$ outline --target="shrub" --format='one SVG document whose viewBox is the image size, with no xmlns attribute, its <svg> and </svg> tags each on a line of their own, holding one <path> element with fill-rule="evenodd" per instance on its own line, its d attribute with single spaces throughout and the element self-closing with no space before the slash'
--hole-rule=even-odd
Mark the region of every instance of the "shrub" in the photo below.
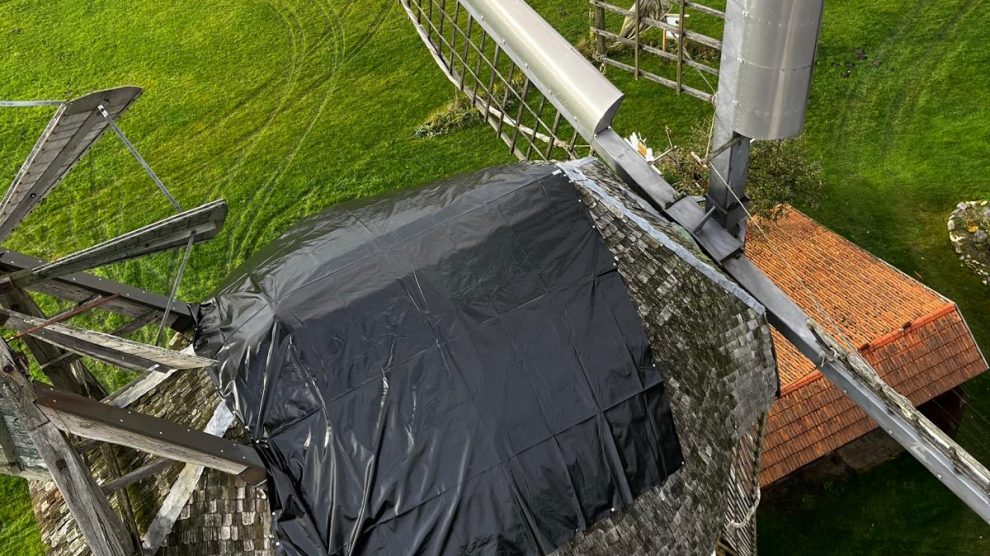
<svg viewBox="0 0 990 556">
<path fill-rule="evenodd" d="M 748 210 L 755 215 L 772 220 L 781 216 L 785 204 L 805 207 L 814 206 L 821 200 L 825 187 L 821 177 L 821 163 L 809 156 L 800 139 L 791 140 L 754 142 L 751 147 L 747 193 L 751 200 Z M 709 172 L 704 162 L 708 150 L 709 127 L 694 129 L 670 156 L 666 157 L 661 164 L 662 174 L 677 188 L 684 193 L 703 196 L 709 186 Z"/>
</svg>

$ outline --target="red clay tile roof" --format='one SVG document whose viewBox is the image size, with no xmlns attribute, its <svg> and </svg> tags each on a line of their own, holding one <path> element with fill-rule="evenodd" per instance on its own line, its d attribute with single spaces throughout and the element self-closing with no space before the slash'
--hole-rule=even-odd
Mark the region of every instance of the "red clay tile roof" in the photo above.
<svg viewBox="0 0 990 556">
<path fill-rule="evenodd" d="M 889 384 L 917 405 L 951 389 L 985 371 L 988 367 L 959 311 L 952 302 L 791 208 L 778 222 L 760 224 L 766 235 L 752 228 L 746 253 L 775 283 L 798 303 L 810 316 L 826 324 L 835 323 Z M 770 412 L 765 443 L 761 483 L 765 486 L 865 434 L 877 425 L 816 370 L 814 365 L 774 331 L 782 395 Z M 830 314 L 831 323 L 821 312 Z"/>
</svg>

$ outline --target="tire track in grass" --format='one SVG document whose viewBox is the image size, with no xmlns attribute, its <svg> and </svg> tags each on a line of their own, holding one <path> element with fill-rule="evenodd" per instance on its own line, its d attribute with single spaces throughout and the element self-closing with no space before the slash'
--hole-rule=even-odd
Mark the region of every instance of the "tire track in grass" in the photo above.
<svg viewBox="0 0 990 556">
<path fill-rule="evenodd" d="M 336 80 L 342 67 L 355 58 L 378 33 L 385 22 L 387 14 L 393 9 L 392 3 L 383 3 L 366 32 L 361 34 L 352 47 L 348 48 L 344 42 L 346 32 L 342 23 L 343 17 L 331 8 L 332 21 L 327 22 L 340 30 L 338 35 L 343 40 L 337 41 L 341 48 L 338 52 L 337 61 L 334 65 L 335 72 L 327 83 L 328 86 L 321 103 L 306 129 L 299 138 L 294 149 L 281 168 L 270 177 L 266 187 L 275 185 L 282 179 L 289 168 L 325 109 L 329 101 L 338 88 Z M 253 220 L 237 250 L 237 260 L 250 255 L 263 237 L 281 224 L 277 217 L 266 221 L 259 219 Z M 280 209 L 284 213 L 305 202 L 305 195 L 300 195 Z M 269 195 L 263 198 L 260 207 L 265 208 L 273 197 Z M 354 3 L 347 3 L 342 11 L 346 13 Z"/>
<path fill-rule="evenodd" d="M 301 34 L 302 26 L 298 17 L 291 20 L 271 2 L 265 2 L 279 15 L 290 35 L 290 47 L 293 52 L 290 58 L 290 63 L 281 79 L 285 84 L 281 89 L 283 93 L 260 94 L 267 88 L 279 80 L 279 77 L 273 76 L 261 83 L 245 96 L 232 110 L 227 112 L 223 117 L 184 139 L 184 143 L 165 153 L 185 148 L 185 144 L 209 133 L 216 133 L 216 129 L 239 116 L 240 111 L 250 112 L 261 95 L 265 98 L 276 97 L 280 99 L 279 103 L 269 111 L 269 115 L 264 122 L 245 133 L 239 141 L 229 143 L 229 148 L 223 153 L 205 159 L 197 164 L 186 167 L 172 177 L 177 181 L 183 181 L 214 165 L 218 157 L 234 154 L 233 163 L 227 169 L 223 178 L 213 183 L 213 189 L 217 190 L 230 183 L 257 146 L 266 132 L 274 125 L 277 118 L 298 102 L 298 95 L 286 94 L 298 85 L 301 74 L 300 69 L 304 58 L 307 54 L 307 48 L 298 48 L 297 39 Z"/>
<path fill-rule="evenodd" d="M 264 123 L 253 130 L 240 142 L 232 145 L 233 152 L 238 153 L 223 179 L 215 181 L 209 189 L 215 192 L 231 181 L 233 175 L 247 159 L 257 145 L 265 131 L 269 129 L 281 111 L 281 106 L 290 95 L 284 94 L 275 94 L 281 101 L 279 106 L 272 109 Z M 290 19 L 271 2 L 267 2 L 280 17 L 289 36 L 290 53 L 290 64 L 281 79 L 286 83 L 281 89 L 289 92 L 298 81 L 301 58 L 304 53 L 298 44 L 298 38 L 302 23 Z M 154 213 L 160 209 L 160 198 L 149 191 L 149 195 L 138 197 L 119 195 L 113 196 L 117 201 L 117 214 L 140 213 Z M 199 164 L 187 166 L 179 171 L 161 175 L 165 182 L 175 189 L 184 189 L 189 177 L 194 175 L 215 164 L 215 159 L 223 155 L 218 154 L 207 158 Z M 102 190 L 105 191 L 131 183 L 135 180 L 142 180 L 143 170 L 129 164 L 126 171 L 117 173 L 115 178 L 104 183 Z M 161 149 L 151 151 L 139 148 L 155 167 L 155 161 L 169 160 L 170 156 L 188 148 L 188 139 L 171 148 Z M 99 206 L 104 196 L 93 196 L 92 202 Z M 257 102 L 253 99 L 245 103 L 245 108 L 254 108 L 249 102 Z M 278 79 L 274 76 L 269 82 L 275 83 Z M 141 186 L 153 187 L 141 181 Z M 215 126 L 210 126 L 208 130 L 215 130 Z M 72 233 L 72 237 L 76 237 L 80 234 Z M 75 219 L 69 218 L 70 225 Z M 104 223 L 112 224 L 112 219 Z"/>
<path fill-rule="evenodd" d="M 333 40 L 331 58 L 326 65 L 326 69 L 301 98 L 307 98 L 322 88 L 322 97 L 303 130 L 297 137 L 291 150 L 261 186 L 256 189 L 251 198 L 252 213 L 263 214 L 270 201 L 278 196 L 270 194 L 269 190 L 281 180 L 296 158 L 336 90 L 336 79 L 345 51 L 343 25 L 336 11 L 328 2 L 322 1 L 318 3 Z M 237 241 L 232 243 L 231 257 L 226 260 L 228 265 L 235 264 L 254 250 L 255 239 L 258 233 L 278 221 L 276 214 L 269 219 L 254 218 L 241 228 L 243 232 Z M 320 60 L 319 51 L 314 51 L 314 57 L 317 64 Z"/>
<path fill-rule="evenodd" d="M 866 108 L 875 104 L 875 82 L 871 80 L 862 80 L 857 82 L 856 87 L 848 92 L 836 91 L 832 95 L 842 95 L 844 99 L 844 109 L 838 112 L 836 120 L 829 125 L 830 131 L 829 135 L 831 145 L 842 145 L 848 142 L 850 133 L 858 133 L 858 125 L 853 125 L 861 119 L 861 114 L 872 112 Z M 893 32 L 884 38 L 882 44 L 870 55 L 875 59 L 883 59 L 886 65 L 890 65 L 892 58 L 892 49 L 903 43 L 903 37 L 916 33 L 916 27 L 924 18 L 924 11 L 934 0 L 917 0 L 914 7 L 904 10 L 908 15 Z M 833 104 L 836 100 L 831 98 L 827 105 Z M 858 157 L 863 157 L 861 152 Z"/>
<path fill-rule="evenodd" d="M 902 93 L 894 104 L 896 108 L 896 116 L 891 123 L 896 123 L 915 111 L 921 96 L 928 88 L 936 69 L 946 63 L 947 49 L 938 49 L 938 56 L 929 55 L 922 58 L 921 62 L 913 67 L 913 73 L 920 78 L 912 81 L 913 86 L 902 88 Z M 971 0 L 966 4 L 962 5 L 938 29 L 936 36 L 945 39 L 944 44 L 959 44 L 950 39 L 959 32 L 960 23 L 972 14 L 976 8 L 983 5 L 983 0 Z M 886 134 L 882 154 L 887 155 L 890 151 L 895 138 L 895 134 Z M 942 3 L 938 3 L 936 7 L 941 8 Z"/>
<path fill-rule="evenodd" d="M 244 203 L 242 212 L 228 245 L 226 264 L 228 268 L 237 265 L 248 243 L 251 231 L 266 216 L 263 211 L 268 202 L 274 195 L 270 189 L 276 178 L 282 176 L 286 167 L 296 155 L 299 149 L 318 119 L 329 98 L 328 91 L 321 100 L 318 110 L 309 118 L 302 133 L 295 141 L 288 154 L 282 158 L 277 167 L 265 181 L 254 187 Z M 335 12 L 324 1 L 317 3 L 330 32 L 322 36 L 300 61 L 300 68 L 309 69 L 314 61 L 319 63 L 325 38 L 330 38 L 331 59 L 325 64 L 317 67 L 316 76 L 311 81 L 317 85 L 298 91 L 289 91 L 294 98 L 293 107 L 306 101 L 312 93 L 318 90 L 321 83 L 326 84 L 330 82 L 339 64 L 338 54 L 339 48 L 340 22 L 336 20 Z M 302 32 L 307 32 L 305 27 Z"/>
<path fill-rule="evenodd" d="M 217 190 L 224 190 L 224 185 L 230 182 L 261 142 L 265 134 L 275 123 L 280 114 L 284 113 L 291 97 L 291 90 L 298 85 L 305 54 L 305 45 L 300 43 L 304 27 L 300 18 L 296 17 L 294 10 L 282 10 L 272 2 L 267 2 L 278 15 L 288 36 L 290 63 L 281 77 L 274 76 L 267 82 L 273 84 L 281 80 L 283 84 L 280 88 L 283 94 L 275 94 L 280 101 L 270 111 L 264 122 L 249 132 L 244 139 L 228 148 L 225 154 L 236 152 L 235 160 L 222 179 L 214 181 L 209 187 L 215 194 Z M 160 209 L 157 195 L 149 195 L 137 198 L 125 196 L 116 196 L 119 202 L 117 214 L 152 213 Z M 215 164 L 215 159 L 225 155 L 217 154 L 206 158 L 199 164 L 187 166 L 179 171 L 162 176 L 166 182 L 180 187 L 175 189 L 186 189 L 190 177 Z M 104 187 L 104 191 L 134 179 L 140 180 L 144 173 L 138 168 L 121 174 Z M 142 265 L 122 265 L 114 276 L 149 278 Z M 146 156 L 151 160 L 168 160 L 170 156 L 187 147 L 188 140 L 170 149 L 163 149 Z M 242 104 L 243 109 L 253 109 L 257 99 L 247 99 Z M 148 264 L 156 271 L 167 270 L 169 265 Z M 160 283 L 165 275 L 158 271 L 153 277 L 155 283 Z M 138 282 L 146 285 L 152 282 L 143 279 Z M 215 124 L 208 127 L 208 131 L 215 131 Z M 251 211 L 241 211 L 242 215 Z M 148 207 L 149 202 L 155 207 Z"/>
<path fill-rule="evenodd" d="M 305 47 L 303 36 L 305 28 L 295 11 L 281 3 L 270 0 L 267 2 L 282 20 L 289 33 L 291 49 L 290 63 L 285 84 L 281 89 L 283 93 L 278 95 L 278 101 L 270 111 L 265 121 L 253 131 L 241 145 L 232 165 L 228 168 L 222 178 L 215 187 L 222 190 L 224 185 L 229 184 L 244 166 L 265 135 L 272 127 L 287 105 L 299 78 L 305 57 Z M 247 210 L 257 191 L 254 192 L 243 205 L 235 225 L 229 217 L 226 227 L 235 231 L 228 241 L 226 260 L 230 260 L 235 243 L 234 236 L 243 227 L 246 220 L 255 211 Z"/>
<path fill-rule="evenodd" d="M 868 131 L 859 131 L 859 125 L 864 119 L 864 115 L 871 115 L 866 122 L 889 127 L 904 117 L 924 91 L 932 70 L 943 62 L 941 57 L 936 58 L 930 51 L 919 60 L 914 55 L 905 60 L 903 55 L 898 56 L 898 50 L 911 43 L 907 38 L 932 32 L 930 10 L 944 10 L 944 3 L 931 0 L 919 0 L 915 6 L 904 11 L 908 15 L 892 34 L 885 37 L 879 48 L 870 53 L 873 59 L 883 60 L 885 67 L 896 64 L 897 72 L 904 72 L 911 75 L 899 80 L 902 84 L 893 95 L 883 96 L 886 92 L 877 89 L 877 79 L 867 79 L 859 81 L 856 87 L 844 95 L 844 109 L 839 112 L 838 117 L 829 127 L 830 144 L 839 145 L 849 144 L 851 133 L 855 138 Z M 953 15 L 940 25 L 935 34 L 944 35 L 951 31 L 980 4 L 982 0 L 972 0 L 967 5 L 959 6 Z M 885 133 L 877 147 L 877 156 L 881 157 L 890 151 L 892 143 L 896 138 L 893 133 Z M 864 168 L 864 157 L 874 160 L 873 152 L 850 152 L 846 151 L 846 156 L 855 155 L 855 167 Z M 841 94 L 840 90 L 832 94 Z"/>
</svg>

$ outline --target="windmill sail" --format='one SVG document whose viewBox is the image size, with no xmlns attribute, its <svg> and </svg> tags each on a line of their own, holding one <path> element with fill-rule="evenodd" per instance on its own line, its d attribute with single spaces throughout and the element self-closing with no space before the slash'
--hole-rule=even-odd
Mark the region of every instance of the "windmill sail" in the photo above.
<svg viewBox="0 0 990 556">
<path fill-rule="evenodd" d="M 198 243 L 214 238 L 224 223 L 227 213 L 227 205 L 222 199 L 173 216 L 55 261 L 11 274 L 9 279 L 12 286 L 22 288 L 46 280 L 116 262 L 186 245 L 191 237 Z"/>
<path fill-rule="evenodd" d="M 559 160 L 589 155 L 589 147 L 579 121 L 575 120 L 568 111 L 559 109 L 560 100 L 552 93 L 553 88 L 534 81 L 531 73 L 522 69 L 524 52 L 517 53 L 494 39 L 478 21 L 483 14 L 467 3 L 439 2 L 432 0 L 400 0 L 432 56 L 447 77 L 481 114 L 515 155 L 522 160 Z M 607 98 L 610 113 L 615 113 L 622 94 L 612 87 L 600 92 Z M 570 68 L 562 66 L 558 75 L 565 78 Z M 515 2 L 508 2 L 505 10 L 511 9 Z M 600 114 L 602 122 L 609 114 Z M 538 40 L 531 43 L 536 47 L 540 44 Z M 561 84 L 556 90 L 565 91 Z"/>
<path fill-rule="evenodd" d="M 58 110 L 18 173 L 0 204 L 0 242 L 4 241 L 25 217 L 39 204 L 64 177 L 76 162 L 85 154 L 108 127 L 108 123 L 98 109 L 101 105 L 117 119 L 138 97 L 142 90 L 137 87 L 124 87 L 103 91 L 95 92 L 65 103 Z"/>
<path fill-rule="evenodd" d="M 528 159 L 539 137 L 534 133 L 520 133 L 521 119 L 507 120 L 504 114 L 514 108 L 519 116 L 531 113 L 536 116 L 533 130 L 548 129 L 539 116 L 549 102 L 585 141 L 630 187 L 642 193 L 651 206 L 689 232 L 700 247 L 740 285 L 765 306 L 771 324 L 887 432 L 984 520 L 990 523 L 990 472 L 950 438 L 929 434 L 934 425 L 915 408 L 899 403 L 882 380 L 865 378 L 877 375 L 864 360 L 842 354 L 836 342 L 745 256 L 742 234 L 726 227 L 728 223 L 716 206 L 703 209 L 696 199 L 680 194 L 610 127 L 622 96 L 610 103 L 605 77 L 588 73 L 589 63 L 523 0 L 400 0 L 431 54 L 458 89 L 467 94 L 487 118 L 493 105 L 500 115 L 488 120 L 517 156 Z M 745 44 L 744 28 L 748 25 L 746 5 L 755 0 L 732 0 L 725 14 L 727 33 L 739 41 L 738 48 L 764 56 L 759 71 L 784 68 L 794 61 L 794 49 L 758 50 L 778 37 L 769 32 L 756 43 Z M 513 83 L 515 71 L 521 72 L 521 93 L 513 94 L 506 90 L 499 105 L 491 87 L 484 89 L 480 77 L 488 75 L 492 83 Z M 774 26 L 774 33 L 784 35 L 807 23 L 803 17 Z M 768 9 L 788 13 L 804 0 L 776 0 Z M 720 88 L 727 88 L 740 79 L 732 63 L 728 75 L 720 71 Z M 796 79 L 775 91 L 780 95 L 802 87 Z M 490 57 L 474 44 L 493 43 Z M 509 58 L 506 72 L 496 71 L 501 58 Z M 475 96 L 476 89 L 481 89 L 485 99 L 480 108 Z M 813 15 L 815 6 L 803 6 L 800 13 Z M 726 190 L 736 190 L 736 182 L 729 177 Z M 491 68 L 490 74 L 480 74 L 475 68 Z M 774 99 L 745 98 L 753 102 L 769 102 Z M 801 99 L 791 99 L 780 106 L 792 106 Z M 756 90 L 752 87 L 736 94 L 750 94 Z M 734 202 L 741 205 L 745 195 L 738 195 Z M 537 110 L 527 108 L 535 97 Z M 788 125 L 796 121 L 794 114 L 789 114 Z M 481 51 L 474 59 L 465 53 Z M 521 135 L 525 140 L 521 149 L 517 141 Z"/>
</svg>

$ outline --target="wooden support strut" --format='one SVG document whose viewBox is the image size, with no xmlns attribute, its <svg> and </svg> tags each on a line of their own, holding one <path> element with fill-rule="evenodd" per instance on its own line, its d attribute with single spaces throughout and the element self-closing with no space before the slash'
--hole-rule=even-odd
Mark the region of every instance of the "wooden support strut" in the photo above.
<svg viewBox="0 0 990 556">
<path fill-rule="evenodd" d="M 54 385 L 60 389 L 78 394 L 96 398 L 106 397 L 107 392 L 82 362 L 66 359 L 67 355 L 74 355 L 40 339 L 29 336 L 24 339 L 25 343 L 44 373 Z M 44 314 L 31 297 L 22 290 L 16 289 L 0 295 L 0 308 L 21 312 L 35 318 L 44 318 Z"/>
<path fill-rule="evenodd" d="M 114 512 L 81 456 L 62 435 L 57 427 L 35 404 L 35 390 L 26 376 L 26 368 L 19 367 L 6 343 L 0 340 L 0 395 L 7 399 L 16 410 L 16 418 L 23 421 L 32 440 L 50 472 L 68 507 L 94 554 L 101 556 L 131 556 L 136 554 L 136 546 L 120 519 Z"/>
<path fill-rule="evenodd" d="M 163 372 L 173 369 L 187 369 L 202 368 L 215 364 L 212 360 L 136 342 L 104 333 L 81 329 L 63 324 L 51 324 L 41 327 L 43 320 L 5 309 L 0 309 L 0 315 L 7 317 L 6 326 L 20 331 L 34 329 L 31 336 L 78 354 L 85 355 L 124 368 L 137 371 L 153 370 Z"/>
<path fill-rule="evenodd" d="M 174 526 L 186 504 L 196 488 L 204 470 L 203 466 L 187 463 L 180 472 L 169 491 L 158 512 L 151 522 L 141 543 L 142 552 L 146 556 L 154 556 L 157 552 Z M 226 431 L 234 424 L 235 417 L 221 400 L 204 429 L 204 433 L 222 438 Z"/>
<path fill-rule="evenodd" d="M 156 312 L 150 312 L 144 316 L 137 318 L 126 324 L 110 332 L 109 335 L 121 338 L 125 338 L 130 334 L 150 324 L 156 320 L 158 316 Z M 82 355 L 70 352 L 66 352 L 54 360 L 41 364 L 41 370 L 47 374 L 47 370 L 54 366 L 62 366 L 71 364 L 81 359 Z"/>
<path fill-rule="evenodd" d="M 158 475 L 177 463 L 173 461 L 159 458 L 148 464 L 121 476 L 103 485 L 102 489 L 105 494 L 109 495 L 126 488 L 131 485 L 153 476 Z"/>
<path fill-rule="evenodd" d="M 162 315 L 169 300 L 166 296 L 153 293 L 125 284 L 84 273 L 75 273 L 57 277 L 31 285 L 27 289 L 68 301 L 80 303 L 98 296 L 108 296 L 116 294 L 116 298 L 102 306 L 103 310 L 131 318 L 145 317 L 151 310 Z M 13 251 L 0 252 L 0 270 L 9 273 L 45 265 L 45 261 Z M 180 332 L 190 331 L 193 326 L 192 309 L 188 303 L 176 302 L 171 305 L 171 314 L 168 325 L 174 330 Z"/>
<path fill-rule="evenodd" d="M 58 260 L 12 273 L 0 282 L 0 288 L 23 288 L 40 282 L 110 264 L 186 245 L 193 236 L 196 243 L 215 238 L 224 223 L 227 213 L 227 205 L 222 199 L 188 211 L 172 216 Z"/>
<path fill-rule="evenodd" d="M 250 483 L 261 483 L 265 478 L 264 464 L 252 448 L 202 432 L 194 430 L 170 421 L 101 403 L 93 400 L 56 390 L 44 385 L 35 384 L 36 405 L 61 431 L 85 438 L 125 446 L 172 460 L 200 465 L 238 476 Z"/>
</svg>

